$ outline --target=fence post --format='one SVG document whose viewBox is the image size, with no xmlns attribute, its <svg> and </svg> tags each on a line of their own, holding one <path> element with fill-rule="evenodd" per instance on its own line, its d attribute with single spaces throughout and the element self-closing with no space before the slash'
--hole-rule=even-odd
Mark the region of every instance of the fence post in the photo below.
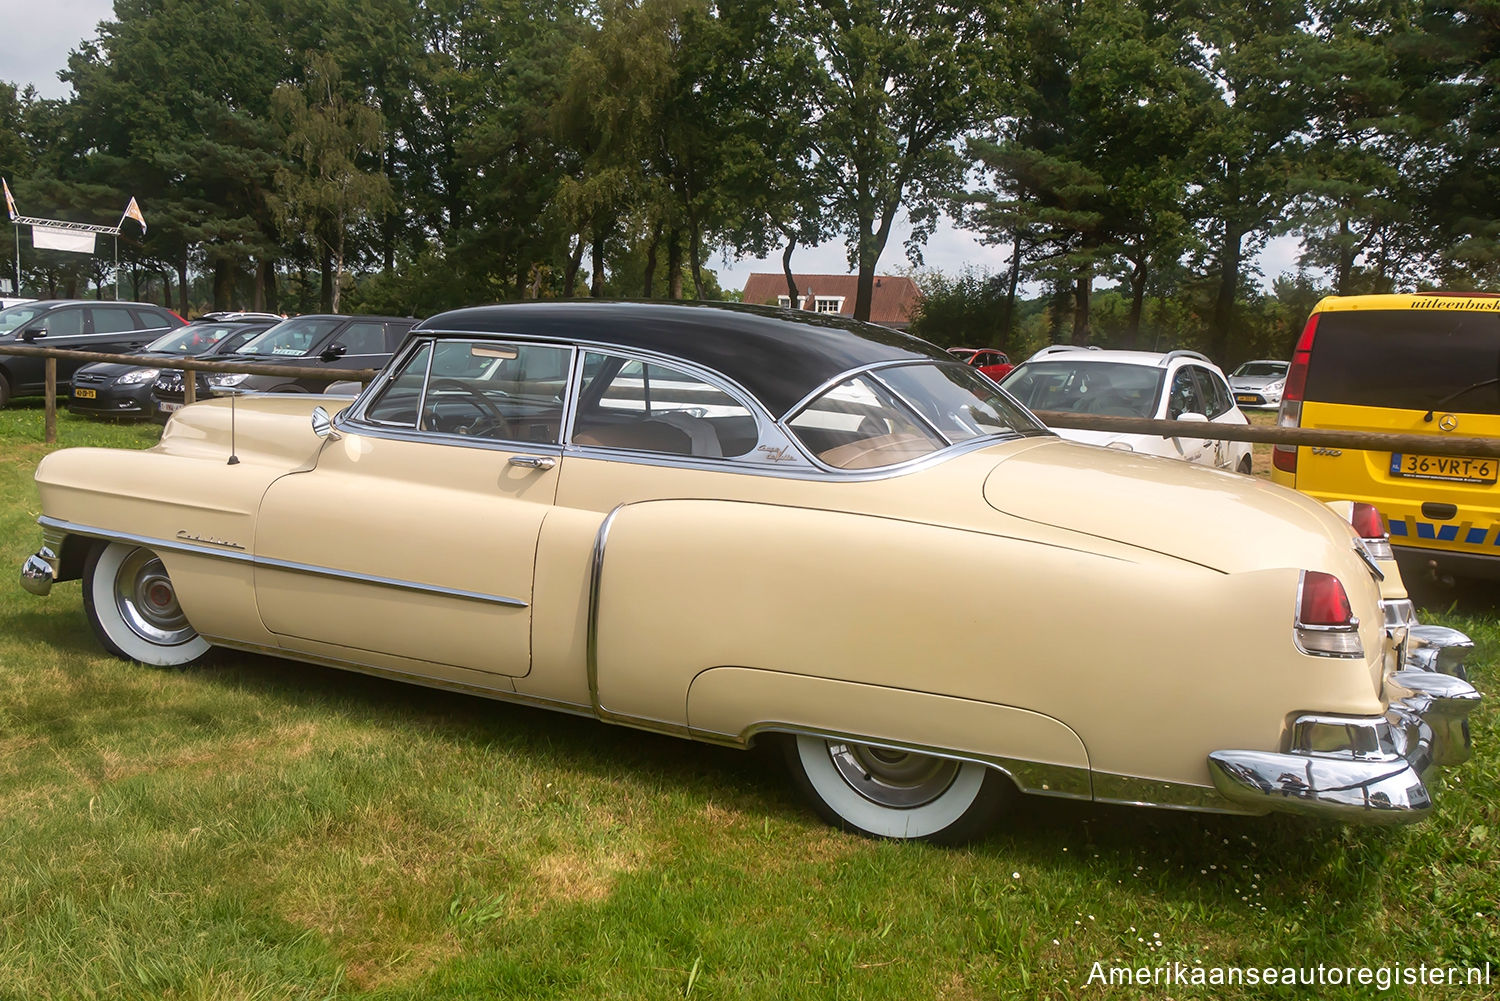
<svg viewBox="0 0 1500 1001">
<path fill-rule="evenodd" d="M 49 445 L 57 442 L 57 403 L 56 399 L 57 379 L 57 358 L 48 356 L 45 360 L 44 366 L 45 392 L 44 425 L 44 441 Z"/>
<path fill-rule="evenodd" d="M 184 370 L 182 374 L 183 375 L 184 397 L 184 405 L 190 405 L 196 403 L 196 378 L 197 372 L 193 370 Z"/>
</svg>

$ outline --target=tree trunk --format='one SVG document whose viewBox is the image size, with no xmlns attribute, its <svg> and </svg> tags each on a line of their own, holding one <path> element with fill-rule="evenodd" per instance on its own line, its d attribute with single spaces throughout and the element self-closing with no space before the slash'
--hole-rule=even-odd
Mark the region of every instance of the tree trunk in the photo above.
<svg viewBox="0 0 1500 1001">
<path fill-rule="evenodd" d="M 163 268 L 160 272 L 163 284 L 162 304 L 165 308 L 170 309 L 172 305 L 172 277 L 169 269 Z"/>
<path fill-rule="evenodd" d="M 1347 218 L 1341 218 L 1339 226 L 1339 260 L 1334 291 L 1340 295 L 1349 294 L 1349 286 L 1354 260 L 1354 252 L 1349 239 L 1349 224 Z"/>
<path fill-rule="evenodd" d="M 690 239 L 690 263 L 694 289 L 693 299 L 702 300 L 704 296 L 701 268 L 701 235 L 696 224 L 692 228 Z"/>
<path fill-rule="evenodd" d="M 577 277 L 580 270 L 585 247 L 584 235 L 579 233 L 565 270 L 563 289 L 563 298 L 572 298 L 575 294 Z"/>
<path fill-rule="evenodd" d="M 335 295 L 334 286 L 332 251 L 325 245 L 322 249 L 319 259 L 320 271 L 320 298 L 321 310 L 326 313 L 334 312 Z"/>
<path fill-rule="evenodd" d="M 232 309 L 232 304 L 235 280 L 232 264 L 226 260 L 215 261 L 212 271 L 212 296 L 213 308 L 220 311 Z"/>
<path fill-rule="evenodd" d="M 650 300 L 653 296 L 654 280 L 657 263 L 657 251 L 662 235 L 662 227 L 659 222 L 653 229 L 651 237 L 647 247 L 647 256 L 643 279 L 643 298 Z"/>
<path fill-rule="evenodd" d="M 789 236 L 787 244 L 782 256 L 783 271 L 787 284 L 790 307 L 795 309 L 798 304 L 798 291 L 793 273 L 790 266 L 791 258 L 797 241 L 795 236 Z"/>
<path fill-rule="evenodd" d="M 680 229 L 672 229 L 668 234 L 669 280 L 669 298 L 673 300 L 682 300 L 682 234 Z"/>
<path fill-rule="evenodd" d="M 1018 226 L 1013 233 L 1013 251 L 1007 281 L 1007 287 L 1000 319 L 1000 335 L 993 346 L 1005 347 L 1014 331 L 1017 293 L 1022 254 L 1022 231 Z"/>
<path fill-rule="evenodd" d="M 872 229 L 875 218 L 861 219 L 859 223 L 858 272 L 856 299 L 854 314 L 856 320 L 869 321 L 872 303 L 875 271 L 878 265 L 878 261 L 889 238 L 891 227 L 898 204 L 892 202 L 883 208 L 878 228 Z"/>
<path fill-rule="evenodd" d="M 1134 349 L 1138 343 L 1148 274 L 1146 258 L 1132 261 L 1133 266 L 1131 276 L 1131 292 L 1132 296 L 1126 331 L 1127 348 Z"/>
<path fill-rule="evenodd" d="M 187 249 L 177 261 L 179 301 L 178 313 L 185 319 L 189 312 L 189 290 L 187 273 L 188 269 Z"/>
<path fill-rule="evenodd" d="M 1075 295 L 1071 342 L 1075 345 L 1083 346 L 1089 344 L 1090 334 L 1090 306 L 1092 277 L 1091 270 L 1086 268 L 1075 280 Z"/>
<path fill-rule="evenodd" d="M 255 309 L 279 314 L 279 291 L 277 285 L 276 259 L 267 257 L 259 260 L 257 266 L 258 279 L 257 284 L 258 303 Z"/>
<path fill-rule="evenodd" d="M 595 232 L 591 250 L 591 261 L 592 271 L 590 291 L 590 296 L 594 298 L 602 298 L 604 293 L 605 270 L 604 266 L 605 248 L 605 237 L 602 227 Z"/>
<path fill-rule="evenodd" d="M 1213 313 L 1210 334 L 1210 355 L 1215 358 L 1226 358 L 1234 316 L 1242 249 L 1243 231 L 1238 223 L 1227 222 L 1219 255 L 1221 271 L 1219 287 Z"/>
</svg>

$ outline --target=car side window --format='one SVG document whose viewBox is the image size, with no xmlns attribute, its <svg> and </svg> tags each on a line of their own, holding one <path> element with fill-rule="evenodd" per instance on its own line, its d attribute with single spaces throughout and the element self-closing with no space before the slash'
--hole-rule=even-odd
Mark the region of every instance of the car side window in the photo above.
<svg viewBox="0 0 1500 1001">
<path fill-rule="evenodd" d="M 1168 419 L 1178 419 L 1183 413 L 1197 413 L 1207 416 L 1208 406 L 1197 383 L 1190 366 L 1182 366 L 1174 375 L 1170 391 Z"/>
<path fill-rule="evenodd" d="M 137 328 L 128 309 L 112 307 L 91 307 L 94 333 L 109 333 L 129 331 Z"/>
<path fill-rule="evenodd" d="M 84 333 L 84 324 L 85 316 L 83 308 L 67 308 L 59 310 L 47 315 L 44 320 L 45 329 L 48 334 L 54 336 L 80 334 Z"/>
<path fill-rule="evenodd" d="M 1195 367 L 1196 376 L 1204 392 L 1209 409 L 1205 414 L 1211 419 L 1216 419 L 1229 411 L 1233 405 L 1228 387 L 1216 373 L 1200 367 Z"/>
<path fill-rule="evenodd" d="M 386 349 L 385 343 L 384 324 L 380 322 L 357 321 L 351 323 L 335 339 L 334 346 L 344 346 L 346 355 L 367 355 L 384 353 Z"/>
<path fill-rule="evenodd" d="M 556 346 L 472 341 L 443 341 L 421 344 L 364 412 L 366 421 L 468 438 L 553 444 L 559 443 L 571 352 Z"/>
<path fill-rule="evenodd" d="M 751 451 L 758 442 L 758 429 L 754 416 L 744 405 L 719 388 L 690 373 L 665 365 L 588 352 L 584 360 L 585 380 L 572 436 L 574 444 L 673 455 L 715 458 L 741 456 Z"/>
</svg>

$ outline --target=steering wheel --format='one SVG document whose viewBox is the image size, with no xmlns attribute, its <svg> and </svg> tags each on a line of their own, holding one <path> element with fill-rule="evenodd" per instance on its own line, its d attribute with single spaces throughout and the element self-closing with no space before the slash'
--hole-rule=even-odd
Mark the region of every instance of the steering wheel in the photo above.
<svg viewBox="0 0 1500 1001">
<path fill-rule="evenodd" d="M 502 438 L 513 438 L 509 421 L 488 397 L 471 386 L 459 380 L 451 378 L 433 379 L 429 384 L 429 390 L 456 390 L 463 394 L 462 401 L 474 407 L 480 413 L 475 421 L 460 433 L 472 436 L 489 436 L 490 431 L 499 431 Z M 428 430 L 435 430 L 429 422 Z"/>
</svg>

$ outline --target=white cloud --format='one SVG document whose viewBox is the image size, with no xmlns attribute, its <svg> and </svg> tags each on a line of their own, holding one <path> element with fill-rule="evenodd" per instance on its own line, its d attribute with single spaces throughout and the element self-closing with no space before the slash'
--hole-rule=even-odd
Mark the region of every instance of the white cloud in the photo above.
<svg viewBox="0 0 1500 1001">
<path fill-rule="evenodd" d="M 68 53 L 79 46 L 83 40 L 94 38 L 99 21 L 113 18 L 112 0 L 49 0 L 45 3 L 29 3 L 14 0 L 5 4 L 4 22 L 5 44 L 0 49 L 0 81 L 13 82 L 23 90 L 27 84 L 34 86 L 42 97 L 63 99 L 72 89 L 60 81 L 56 75 L 66 67 Z"/>
</svg>

